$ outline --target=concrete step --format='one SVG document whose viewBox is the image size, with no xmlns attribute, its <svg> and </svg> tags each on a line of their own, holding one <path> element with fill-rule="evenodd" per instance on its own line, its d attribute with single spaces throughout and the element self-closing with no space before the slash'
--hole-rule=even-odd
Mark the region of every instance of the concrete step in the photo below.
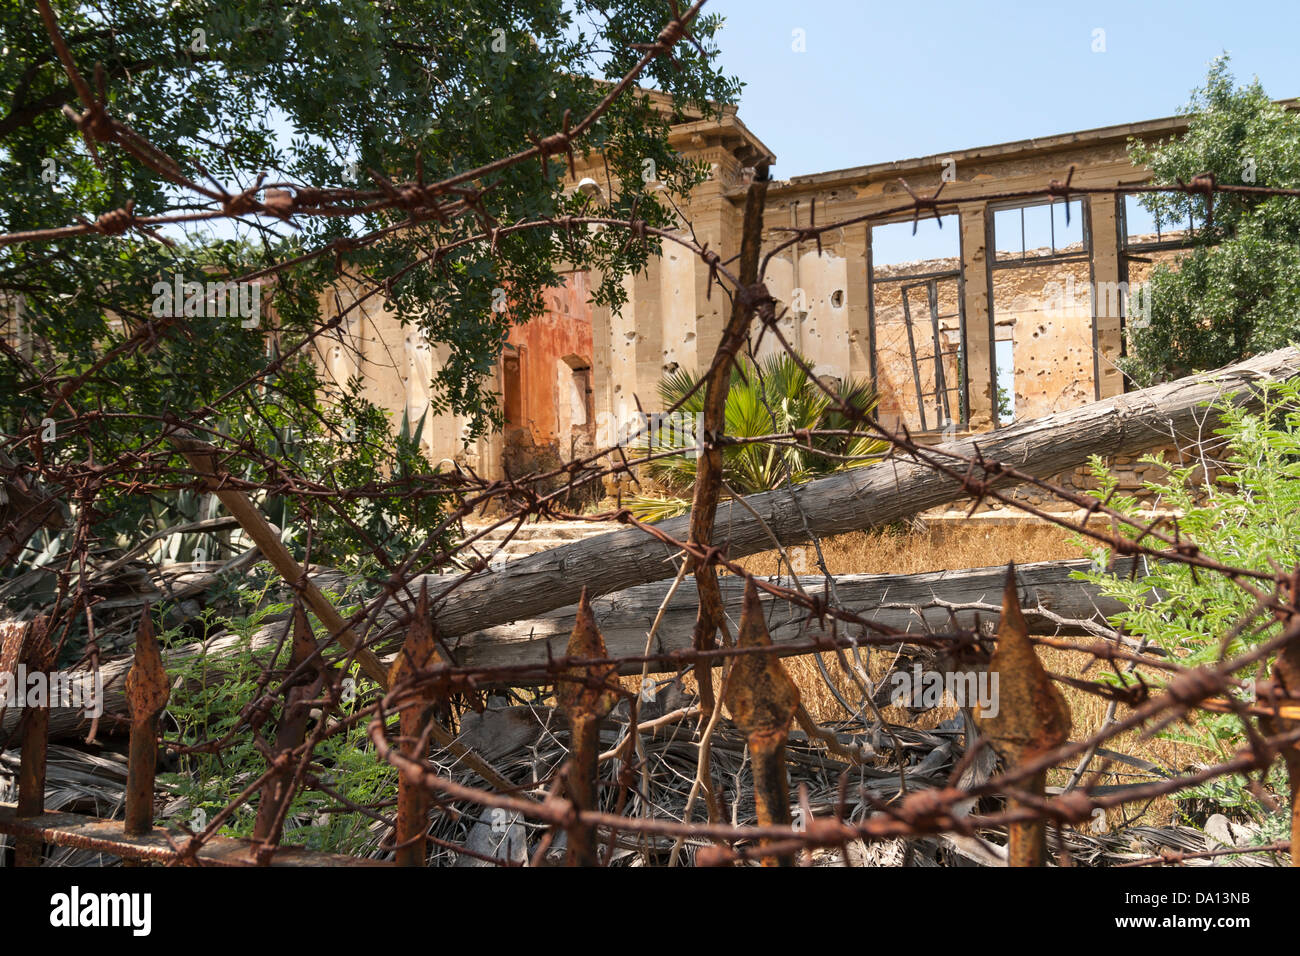
<svg viewBox="0 0 1300 956">
<path fill-rule="evenodd" d="M 918 517 L 923 524 L 967 524 L 973 526 L 1000 526 L 1045 525 L 1050 523 L 1044 518 L 1026 513 L 1010 507 L 1000 507 L 980 511 L 968 516 L 965 509 L 938 509 L 921 513 Z M 1180 516 L 1178 512 L 1169 509 L 1157 510 L 1142 509 L 1136 513 L 1137 520 L 1148 523 L 1159 517 L 1171 518 Z M 1081 509 L 1044 509 L 1050 514 L 1077 523 L 1084 519 L 1086 512 Z M 1092 520 L 1096 522 L 1102 520 L 1100 516 L 1094 516 Z"/>
<path fill-rule="evenodd" d="M 513 532 L 512 540 L 576 540 L 604 533 L 614 527 L 610 524 L 579 522 L 547 522 L 525 524 Z M 512 524 L 489 530 L 483 540 L 500 540 L 511 534 Z M 466 529 L 471 533 L 490 526 L 481 524 L 467 524 Z"/>
<path fill-rule="evenodd" d="M 566 522 L 532 522 L 522 526 L 512 533 L 513 524 L 493 529 L 474 541 L 474 545 L 480 553 L 487 555 L 496 550 L 495 559 L 504 558 L 510 560 L 548 550 L 614 530 L 616 526 L 610 523 Z M 466 528 L 471 534 L 490 526 L 482 524 L 467 523 Z"/>
</svg>

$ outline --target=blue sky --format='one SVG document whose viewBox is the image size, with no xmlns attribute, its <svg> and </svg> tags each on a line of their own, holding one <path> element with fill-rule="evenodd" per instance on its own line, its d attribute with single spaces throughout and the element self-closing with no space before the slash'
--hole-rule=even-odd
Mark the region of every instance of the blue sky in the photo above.
<svg viewBox="0 0 1300 956">
<path fill-rule="evenodd" d="M 1227 50 L 1239 82 L 1257 75 L 1273 98 L 1300 96 L 1300 1 L 1256 0 L 1233 4 L 1205 0 L 1067 3 L 837 0 L 710 0 L 705 9 L 728 18 L 718 38 L 722 66 L 747 84 L 740 101 L 740 118 L 776 153 L 778 178 L 1170 115 L 1186 102 L 1189 91 L 1203 81 L 1209 60 Z M 1105 52 L 1093 52 L 1094 30 L 1104 30 Z M 793 51 L 794 30 L 803 30 L 806 52 Z"/>
<path fill-rule="evenodd" d="M 1233 6 L 1203 0 L 1064 3 L 842 0 L 709 0 L 705 9 L 727 18 L 718 38 L 722 68 L 747 83 L 740 100 L 740 118 L 777 154 L 774 176 L 781 178 L 1171 115 L 1203 81 L 1210 59 L 1227 51 L 1239 82 L 1258 76 L 1273 98 L 1300 96 L 1300 55 L 1297 51 L 1300 0 L 1246 0 Z M 878 235 L 878 263 L 955 254 L 956 230 L 928 222 L 911 238 L 910 227 Z M 1028 247 L 1047 245 L 1046 220 L 1036 214 L 1025 224 Z M 796 31 L 802 31 L 804 52 L 795 52 Z M 1134 208 L 1131 225 L 1150 218 Z M 1059 239 L 1064 214 L 1056 213 Z"/>
<path fill-rule="evenodd" d="M 740 100 L 740 118 L 778 157 L 772 175 L 781 178 L 1173 115 L 1203 81 L 1210 61 L 1226 51 L 1239 84 L 1257 76 L 1274 99 L 1300 96 L 1300 0 L 1252 0 L 1232 5 L 1205 0 L 1065 3 L 837 0 L 711 0 L 705 8 L 728 18 L 718 37 L 722 68 L 747 83 Z M 933 221 L 922 223 L 914 239 L 909 225 L 876 228 L 874 243 L 878 263 L 957 254 L 955 221 L 941 231 Z M 1068 229 L 1061 206 L 1028 211 L 1023 229 L 1027 247 L 1044 246 L 1054 225 L 1059 244 L 1079 240 L 1077 211 Z M 998 249 L 1019 249 L 1022 226 L 1017 216 L 998 223 Z M 999 343 L 999 385 L 1012 390 L 1010 351 Z M 1150 217 L 1134 206 L 1129 214 L 1132 231 L 1148 231 Z"/>
</svg>

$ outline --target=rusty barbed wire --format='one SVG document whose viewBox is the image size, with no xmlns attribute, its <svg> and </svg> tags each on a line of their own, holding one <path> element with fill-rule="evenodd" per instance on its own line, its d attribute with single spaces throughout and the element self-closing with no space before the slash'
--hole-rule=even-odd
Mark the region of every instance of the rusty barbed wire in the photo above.
<svg viewBox="0 0 1300 956">
<path fill-rule="evenodd" d="M 97 497 L 107 489 L 144 495 L 192 489 L 287 497 L 308 513 L 320 505 L 352 525 L 388 577 L 349 616 L 337 611 L 313 582 L 309 559 L 281 574 L 295 594 L 289 673 L 259 675 L 257 696 L 224 735 L 183 745 L 158 734 L 168 686 L 147 606 L 137 612 L 136 667 L 128 681 L 131 709 L 127 818 L 118 835 L 63 834 L 69 844 L 103 845 L 136 859 L 195 864 L 214 851 L 259 865 L 293 857 L 280 842 L 294 794 L 308 787 L 330 794 L 340 808 L 373 816 L 402 863 L 421 864 L 430 845 L 500 866 L 510 861 L 427 833 L 430 813 L 458 816 L 457 804 L 512 813 L 566 835 L 571 862 L 606 865 L 617 835 L 704 841 L 696 862 L 723 866 L 753 860 L 790 862 L 816 848 L 935 834 L 1011 833 L 1012 863 L 1043 865 L 1046 825 L 1081 826 L 1106 809 L 1165 796 L 1226 776 L 1267 770 L 1281 755 L 1291 772 L 1293 821 L 1300 818 L 1294 794 L 1300 730 L 1298 569 L 1253 570 L 1211 559 L 1174 523 L 1160 516 L 1146 524 L 1101 500 L 985 455 L 923 444 L 905 429 L 889 430 L 827 387 L 781 334 L 777 304 L 762 281 L 768 263 L 796 242 L 820 243 L 829 230 L 960 208 L 963 199 L 920 194 L 902 181 L 911 201 L 856 218 L 757 230 L 734 272 L 707 243 L 635 217 L 563 216 L 509 224 L 495 223 L 480 204 L 490 176 L 513 166 L 563 156 L 574 173 L 574 146 L 652 61 L 685 40 L 704 0 L 681 12 L 674 2 L 667 25 L 591 113 L 492 163 L 433 182 L 393 182 L 371 169 L 375 189 L 338 189 L 263 180 L 235 194 L 202 185 L 108 110 L 74 63 L 47 0 L 37 0 L 51 43 L 82 105 L 68 111 L 97 162 L 100 145 L 111 144 L 215 208 L 185 215 L 136 217 L 132 201 L 91 221 L 0 236 L 0 247 L 76 237 L 95 241 L 172 224 L 265 215 L 281 220 L 394 213 L 396 221 L 239 277 L 254 282 L 320 256 L 341 256 L 423 223 L 470 217 L 481 230 L 437 245 L 385 282 L 375 284 L 211 404 L 213 408 L 261 384 L 394 282 L 459 250 L 523 232 L 600 226 L 676 244 L 699 259 L 732 307 L 733 321 L 696 388 L 724 380 L 755 322 L 793 358 L 855 428 L 727 436 L 715 421 L 702 438 L 707 456 L 744 443 L 810 450 L 813 436 L 876 437 L 888 444 L 890 459 L 915 462 L 958 483 L 973 511 L 989 499 L 1105 544 L 1117 555 L 1155 558 L 1224 577 L 1253 598 L 1266 624 L 1283 630 L 1232 657 L 1195 667 L 1102 640 L 1087 644 L 1030 636 L 1023 627 L 1014 576 L 1009 573 L 1000 638 L 991 659 L 979 627 L 915 634 L 838 606 L 834 597 L 754 575 L 712 540 L 721 476 L 706 468 L 696 493 L 700 519 L 683 539 L 636 518 L 625 507 L 586 516 L 565 510 L 569 496 L 607 477 L 628 477 L 675 450 L 629 455 L 619 442 L 547 469 L 489 481 L 465 467 L 448 474 L 400 477 L 356 487 L 332 487 L 245 439 L 219 432 L 204 408 L 155 416 L 73 408 L 77 392 L 115 360 L 152 344 L 181 320 L 139 318 L 132 333 L 77 374 L 60 381 L 4 343 L 4 355 L 46 401 L 62 435 L 89 436 L 94 425 L 112 421 L 160 425 L 160 435 L 112 461 L 48 461 L 35 424 L 3 439 L 3 448 L 32 455 L 0 468 L 0 477 L 40 483 L 51 497 L 75 500 L 78 521 L 63 565 L 43 570 L 58 581 L 48 632 L 57 654 L 83 614 L 89 631 L 85 673 L 98 674 L 103 663 L 95 631 Z M 722 605 L 702 609 L 693 647 L 673 652 L 609 655 L 585 594 L 566 654 L 540 662 L 466 666 L 430 627 L 443 600 L 491 566 L 475 547 L 503 528 L 508 544 L 530 518 L 624 524 L 654 538 L 716 590 L 718 570 L 743 578 L 746 598 L 737 642 L 715 646 Z M 903 774 L 895 801 L 849 783 L 853 765 L 824 751 L 839 774 L 839 799 L 830 815 L 817 816 L 803 793 L 794 822 L 785 754 L 799 696 L 780 659 L 817 652 L 904 645 L 967 654 L 989 667 L 1012 655 L 1025 685 L 1008 699 L 1006 719 L 965 744 L 968 756 L 988 743 L 1006 759 L 1004 769 L 979 783 L 913 787 Z M 675 713 L 706 719 L 725 703 L 748 742 L 756 826 L 602 810 L 600 792 L 637 793 L 629 781 L 638 769 L 636 695 L 616 679 L 620 667 L 696 673 L 701 705 Z M 1045 792 L 1046 771 L 1128 733 L 1201 713 L 1237 714 L 1245 728 L 1244 744 L 1218 763 L 1110 792 Z M 549 686 L 568 717 L 570 756 L 545 774 L 514 781 L 439 732 L 434 709 L 456 699 L 471 713 L 487 691 L 500 686 Z M 154 831 L 155 753 L 222 753 L 243 733 L 257 738 L 268 765 L 197 832 L 168 837 L 170 850 L 129 841 Z M 362 726 L 379 759 L 398 772 L 394 815 L 348 801 L 311 769 L 321 741 Z M 339 504 L 394 494 L 445 500 L 445 516 L 416 549 L 397 560 L 345 515 Z M 981 201 L 1161 193 L 1205 197 L 1210 215 L 1216 194 L 1300 197 L 1297 189 L 1225 185 L 1205 176 L 1172 186 L 1076 187 L 1066 180 L 981 197 Z M 1135 680 L 1112 684 L 1034 671 L 1034 644 L 1053 646 L 1098 662 L 1125 662 L 1162 675 L 1163 687 Z M 399 630 L 408 635 L 392 669 L 378 675 L 375 700 L 342 712 L 339 668 L 390 650 Z M 1057 684 L 1127 706 L 1130 713 L 1073 742 Z M 597 727 L 621 701 L 630 701 L 627 745 L 615 750 L 621 776 L 597 786 L 605 761 Z M 763 622 L 758 592 L 806 613 L 802 637 L 773 644 Z M 227 846 L 218 834 L 239 808 L 256 801 L 259 821 L 249 845 Z M 1277 674 L 1249 705 L 1236 699 L 1240 672 L 1278 656 Z M 189 433 L 208 439 L 209 464 L 177 470 L 168 444 Z M 1138 866 L 1288 848 L 1297 837 L 1294 822 L 1291 842 L 1137 858 Z M 1015 498 L 998 485 L 1031 485 L 1085 512 L 1076 519 Z M 466 784 L 432 752 L 470 763 L 492 790 Z M 446 548 L 439 541 L 491 506 L 501 514 Z M 712 701 L 712 671 L 730 661 L 733 681 L 722 701 Z M 32 823 L 0 815 L 0 831 L 26 834 L 25 862 L 31 862 Z M 435 591 L 427 573 L 455 563 L 465 566 Z M 327 632 L 313 639 L 301 608 L 310 603 Z M 230 461 L 253 465 L 264 479 L 230 475 Z M 14 530 L 39 504 L 6 519 Z M 278 712 L 272 745 L 261 729 Z M 788 238 L 763 244 L 762 232 L 790 233 Z M 870 813 L 854 820 L 848 798 Z M 893 743 L 900 776 L 906 758 Z"/>
</svg>

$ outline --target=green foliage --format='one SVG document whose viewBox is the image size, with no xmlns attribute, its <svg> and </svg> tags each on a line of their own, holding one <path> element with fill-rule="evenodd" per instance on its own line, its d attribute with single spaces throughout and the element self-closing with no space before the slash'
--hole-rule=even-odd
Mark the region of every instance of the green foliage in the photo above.
<svg viewBox="0 0 1300 956">
<path fill-rule="evenodd" d="M 997 412 L 999 420 L 1004 423 L 1008 422 L 1014 419 L 1014 399 L 1011 391 L 1004 386 L 999 385 L 997 389 L 998 408 Z"/>
<path fill-rule="evenodd" d="M 1158 264 L 1149 278 L 1149 322 L 1129 324 L 1129 353 L 1120 366 L 1143 385 L 1225 365 L 1290 343 L 1300 327 L 1300 198 L 1221 194 L 1214 198 L 1212 219 L 1204 196 L 1153 193 L 1140 200 L 1161 224 L 1186 224 L 1190 212 L 1197 227 L 1194 248 L 1174 267 Z M 1174 185 L 1208 173 L 1221 185 L 1249 185 L 1294 188 L 1300 185 L 1300 116 L 1273 103 L 1257 81 L 1236 88 L 1226 55 L 1213 62 L 1204 87 L 1194 92 L 1185 112 L 1191 116 L 1185 136 L 1153 145 L 1131 141 L 1130 159 L 1153 170 L 1155 184 Z"/>
<path fill-rule="evenodd" d="M 214 628 L 224 626 L 238 641 L 230 655 L 188 658 L 172 675 L 176 680 L 167 709 L 166 736 L 186 747 L 230 737 L 218 754 L 199 752 L 180 756 L 178 772 L 159 775 L 163 783 L 188 803 L 180 818 L 159 820 L 159 825 L 192 825 L 211 819 L 267 767 L 266 757 L 257 750 L 243 711 L 261 692 L 259 680 L 267 669 L 282 676 L 288 671 L 289 641 L 273 660 L 273 649 L 251 651 L 251 636 L 271 618 L 289 613 L 290 605 L 267 601 L 265 593 L 250 596 L 258 607 L 247 617 L 226 620 L 209 616 L 205 623 Z M 314 751 L 311 771 L 336 792 L 357 805 L 374 805 L 396 795 L 396 771 L 377 758 L 366 734 L 367 720 L 324 738 Z M 340 803 L 332 796 L 308 787 L 297 792 L 286 818 L 283 842 L 329 853 L 362 854 L 374 849 L 378 840 L 373 820 L 363 814 L 337 811 Z M 231 837 L 251 837 L 255 823 L 257 799 L 238 809 L 220 832 Z M 354 666 L 355 700 L 341 703 L 333 718 L 340 721 L 353 711 L 375 688 Z M 279 715 L 278 708 L 262 731 L 269 736 Z M 328 630 L 313 620 L 318 640 L 328 636 Z M 340 608 L 345 615 L 354 609 Z"/>
<path fill-rule="evenodd" d="M 878 461 L 887 447 L 885 442 L 860 433 L 862 426 L 841 414 L 825 393 L 788 354 L 778 352 L 755 363 L 747 358 L 733 366 L 725 408 L 725 435 L 738 439 L 805 430 L 841 430 L 859 432 L 850 436 L 816 436 L 799 447 L 758 443 L 726 446 L 723 450 L 723 481 L 738 494 L 747 495 L 782 487 L 789 480 L 798 484 L 848 467 L 857 467 Z M 693 452 L 656 459 L 645 466 L 648 476 L 668 492 L 667 496 L 638 495 L 627 500 L 629 508 L 642 520 L 658 520 L 690 510 L 689 496 L 695 483 L 698 458 Z M 698 377 L 683 369 L 663 378 L 658 391 L 663 408 L 673 407 L 692 391 Z M 696 430 L 685 428 L 652 434 L 634 449 L 638 456 L 687 446 Z M 850 381 L 841 388 L 838 395 L 853 407 L 867 413 L 875 407 L 878 398 L 868 384 Z M 683 401 L 678 413 L 695 423 L 703 410 L 705 389 L 701 387 Z"/>
<path fill-rule="evenodd" d="M 206 188 L 219 181 L 233 194 L 260 181 L 326 188 L 376 188 L 369 169 L 392 181 L 441 179 L 511 154 L 587 113 L 641 55 L 628 44 L 654 40 L 669 14 L 661 0 L 419 0 L 379 4 L 363 0 L 315 0 L 302 4 L 144 0 L 52 3 L 75 62 L 89 78 L 101 63 L 108 108 Z M 155 318 L 154 283 L 232 279 L 402 221 L 405 212 L 382 211 L 354 217 L 308 217 L 289 229 L 268 216 L 163 229 L 170 246 L 136 232 L 8 245 L 0 250 L 0 313 L 26 330 L 35 375 L 7 355 L 0 359 L 0 432 L 30 439 L 18 452 L 31 458 L 43 418 L 56 419 L 59 438 L 42 452 L 55 465 L 157 453 L 165 413 L 201 422 L 245 450 L 246 478 L 277 480 L 290 460 L 306 481 L 333 488 L 424 477 L 432 468 L 361 395 L 359 384 L 323 382 L 310 361 L 311 338 L 331 316 L 329 290 L 339 277 L 333 255 L 307 259 L 263 284 L 259 325 L 246 329 L 238 319 L 189 315 L 156 329 L 148 344 L 94 364 Z M 459 248 L 425 267 L 411 268 L 428 250 L 476 234 L 482 223 L 469 216 L 395 232 L 348 255 L 347 272 L 388 288 L 385 308 L 445 349 L 431 410 L 471 415 L 470 438 L 485 433 L 500 419 L 488 375 L 512 326 L 538 313 L 560 258 L 605 275 L 596 301 L 617 305 L 625 273 L 644 264 L 658 243 L 618 233 L 526 231 Z M 0 0 L 0 84 L 8 93 L 0 124 L 0 232 L 61 227 L 133 204 L 136 216 L 176 215 L 217 207 L 169 182 L 113 144 L 99 144 L 97 162 L 61 107 L 81 108 L 32 0 Z M 639 93 L 620 98 L 577 147 L 602 151 L 617 189 L 607 213 L 669 227 L 675 220 L 660 196 L 690 190 L 704 172 L 669 149 L 668 128 L 688 108 L 712 115 L 711 103 L 734 101 L 740 86 L 713 66 L 719 17 L 706 14 L 691 25 L 704 53 L 687 43 L 650 66 L 639 82 L 676 98 L 667 112 Z M 313 508 L 313 560 L 341 565 L 377 546 L 393 549 L 433 523 L 433 510 L 396 491 Z M 485 178 L 484 211 L 505 224 L 586 210 L 587 197 L 563 192 L 561 158 L 552 157 L 544 170 L 534 161 Z M 100 540 L 122 547 L 146 529 L 190 518 L 202 504 L 162 493 L 152 499 L 114 484 L 95 502 Z M 275 495 L 260 503 L 301 553 L 307 517 Z M 509 288 L 505 311 L 493 311 L 493 290 Z M 172 456 L 174 482 L 186 481 L 182 459 Z M 61 404 L 55 393 L 84 375 Z"/>
<path fill-rule="evenodd" d="M 1224 422 L 1215 432 L 1228 443 L 1220 454 L 1228 470 L 1215 481 L 1196 482 L 1197 462 L 1172 466 L 1156 455 L 1142 460 L 1162 465 L 1168 472 L 1163 480 L 1144 483 L 1160 508 L 1178 513 L 1178 530 L 1197 545 L 1203 557 L 1234 567 L 1270 573 L 1300 564 L 1300 384 L 1286 383 L 1269 388 L 1262 412 L 1249 413 L 1225 400 L 1220 406 Z M 1126 609 L 1113 616 L 1111 624 L 1166 650 L 1172 659 L 1185 666 L 1207 665 L 1240 653 L 1279 634 L 1280 623 L 1267 614 L 1242 629 L 1237 627 L 1254 610 L 1256 599 L 1224 575 L 1169 562 L 1149 562 L 1146 576 L 1130 577 L 1097 570 L 1075 575 L 1098 585 L 1103 593 L 1120 601 Z M 1180 730 L 1171 731 L 1167 737 L 1202 748 L 1207 757 L 1221 758 L 1242 741 L 1240 719 L 1234 715 L 1201 714 Z M 1241 780 L 1224 779 L 1182 793 L 1183 799 L 1202 798 L 1223 807 L 1253 804 Z M 1135 496 L 1114 493 L 1119 479 L 1109 473 L 1102 458 L 1093 457 L 1090 470 L 1101 486 L 1095 493 L 1125 514 L 1136 515 L 1140 505 Z M 1106 547 L 1093 549 L 1094 567 L 1105 568 L 1112 558 Z"/>
</svg>

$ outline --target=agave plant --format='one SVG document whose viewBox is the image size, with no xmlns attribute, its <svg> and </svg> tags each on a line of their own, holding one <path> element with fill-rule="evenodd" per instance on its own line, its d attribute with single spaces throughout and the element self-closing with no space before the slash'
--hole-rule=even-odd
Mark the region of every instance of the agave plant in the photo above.
<svg viewBox="0 0 1300 956">
<path fill-rule="evenodd" d="M 723 481 L 735 494 L 746 495 L 779 488 L 788 481 L 799 483 L 849 467 L 868 465 L 882 458 L 887 443 L 860 433 L 862 426 L 849 420 L 791 356 L 782 352 L 754 362 L 746 358 L 733 367 L 725 408 L 725 434 L 736 439 L 809 430 L 854 430 L 854 435 L 814 435 L 796 445 L 759 443 L 730 445 L 723 449 Z M 646 465 L 646 475 L 664 493 L 633 496 L 625 502 L 640 520 L 656 521 L 688 511 L 699 460 L 686 430 L 655 431 L 634 447 L 639 456 L 681 447 L 682 453 L 658 458 Z M 699 378 L 693 373 L 681 369 L 661 380 L 658 393 L 665 409 L 682 402 L 679 412 L 692 421 L 703 410 L 704 388 L 691 393 Z M 870 412 L 879 400 L 869 383 L 848 381 L 838 390 L 839 397 L 862 412 Z"/>
</svg>

